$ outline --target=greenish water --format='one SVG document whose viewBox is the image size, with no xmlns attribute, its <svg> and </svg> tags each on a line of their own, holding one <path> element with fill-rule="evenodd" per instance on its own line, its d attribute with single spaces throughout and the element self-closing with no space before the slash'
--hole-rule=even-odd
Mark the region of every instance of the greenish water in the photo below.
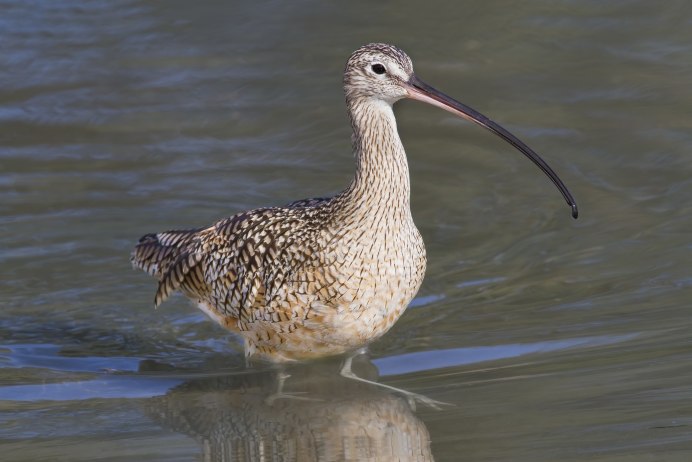
<svg viewBox="0 0 692 462">
<path fill-rule="evenodd" d="M 692 192 L 692 4 L 681 2 L 616 1 L 350 2 L 343 7 L 318 1 L 233 3 L 217 1 L 48 2 L 0 0 L 0 452 L 7 461 L 246 460 L 627 461 L 686 461 L 692 459 L 692 343 L 690 339 Z M 129 252 L 140 235 L 151 231 L 204 225 L 244 209 L 335 193 L 349 182 L 354 167 L 341 85 L 342 66 L 352 50 L 370 41 L 392 42 L 410 53 L 419 77 L 505 125 L 535 149 L 557 170 L 577 198 L 581 214 L 576 222 L 548 180 L 517 152 L 488 133 L 435 108 L 408 101 L 397 104 L 399 127 L 411 165 L 413 214 L 427 244 L 429 264 L 423 288 L 403 318 L 355 364 L 359 374 L 451 404 L 439 410 L 409 404 L 399 394 L 339 378 L 337 360 L 290 366 L 284 389 L 298 399 L 273 399 L 278 371 L 265 367 L 247 368 L 236 340 L 179 297 L 153 310 L 154 280 L 130 269 Z"/>
</svg>

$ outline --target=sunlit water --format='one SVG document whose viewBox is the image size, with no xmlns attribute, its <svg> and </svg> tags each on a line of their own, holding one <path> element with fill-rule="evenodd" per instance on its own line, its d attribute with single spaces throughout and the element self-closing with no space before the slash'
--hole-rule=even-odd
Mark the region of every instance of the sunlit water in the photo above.
<svg viewBox="0 0 692 462">
<path fill-rule="evenodd" d="M 432 4 L 351 2 L 344 8 L 322 2 L 105 2 L 0 0 L 0 18 L 0 450 L 4 461 L 156 460 L 264 460 L 681 461 L 692 460 L 692 344 L 690 336 L 692 193 L 692 6 L 684 2 L 469 1 Z M 409 403 L 401 394 L 340 378 L 338 360 L 290 366 L 284 391 L 292 397 L 276 399 L 278 371 L 267 366 L 246 367 L 239 344 L 178 296 L 154 311 L 155 281 L 129 267 L 129 249 L 144 232 L 204 225 L 244 209 L 336 192 L 348 183 L 354 167 L 341 88 L 341 71 L 350 51 L 373 40 L 396 43 L 411 54 L 420 77 L 495 119 L 533 146 L 557 170 L 580 202 L 581 217 L 576 222 L 552 185 L 527 160 L 492 135 L 436 109 L 406 101 L 397 106 L 399 126 L 411 164 L 413 213 L 428 248 L 429 267 L 419 296 L 394 328 L 353 367 L 363 376 L 452 404 L 439 410 Z"/>
</svg>

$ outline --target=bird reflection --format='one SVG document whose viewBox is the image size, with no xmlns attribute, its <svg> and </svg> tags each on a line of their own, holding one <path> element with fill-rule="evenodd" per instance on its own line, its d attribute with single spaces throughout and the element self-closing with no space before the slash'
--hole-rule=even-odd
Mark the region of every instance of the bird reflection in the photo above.
<svg viewBox="0 0 692 462">
<path fill-rule="evenodd" d="M 432 461 L 429 434 L 424 424 L 413 412 L 407 400 L 399 395 L 378 387 L 345 378 L 338 374 L 338 365 L 331 361 L 286 367 L 281 370 L 256 371 L 190 380 L 172 389 L 166 395 L 149 399 L 145 404 L 147 414 L 165 427 L 192 437 L 200 443 L 205 461 L 414 461 Z M 364 359 L 353 365 L 361 375 L 372 375 L 375 365 Z"/>
</svg>

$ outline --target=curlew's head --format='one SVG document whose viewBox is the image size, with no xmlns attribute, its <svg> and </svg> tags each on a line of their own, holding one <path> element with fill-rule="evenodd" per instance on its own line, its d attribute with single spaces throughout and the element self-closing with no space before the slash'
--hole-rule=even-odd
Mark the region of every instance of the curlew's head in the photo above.
<svg viewBox="0 0 692 462">
<path fill-rule="evenodd" d="M 557 175 L 540 156 L 515 136 L 501 126 L 482 114 L 435 89 L 418 78 L 413 71 L 412 61 L 405 52 L 394 46 L 381 43 L 372 43 L 355 50 L 348 60 L 344 73 L 344 89 L 347 101 L 351 103 L 357 101 L 384 102 L 390 105 L 403 98 L 415 99 L 441 108 L 487 129 L 513 146 L 527 157 L 545 173 L 559 190 L 570 207 L 574 218 L 579 215 L 576 203 L 568 189 Z"/>
<path fill-rule="evenodd" d="M 409 95 L 404 85 L 413 74 L 412 60 L 400 49 L 391 45 L 379 43 L 373 43 L 358 48 L 349 58 L 344 73 L 344 89 L 348 100 L 356 100 L 362 98 L 374 98 L 386 101 L 391 104 Z"/>
</svg>

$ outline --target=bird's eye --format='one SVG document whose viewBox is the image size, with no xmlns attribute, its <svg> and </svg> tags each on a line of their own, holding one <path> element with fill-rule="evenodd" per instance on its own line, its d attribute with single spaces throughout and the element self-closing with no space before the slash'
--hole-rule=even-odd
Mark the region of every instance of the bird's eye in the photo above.
<svg viewBox="0 0 692 462">
<path fill-rule="evenodd" d="M 371 67 L 372 71 L 375 73 L 380 75 L 385 73 L 386 71 L 384 65 L 377 63 L 379 64 L 373 64 Z"/>
</svg>

